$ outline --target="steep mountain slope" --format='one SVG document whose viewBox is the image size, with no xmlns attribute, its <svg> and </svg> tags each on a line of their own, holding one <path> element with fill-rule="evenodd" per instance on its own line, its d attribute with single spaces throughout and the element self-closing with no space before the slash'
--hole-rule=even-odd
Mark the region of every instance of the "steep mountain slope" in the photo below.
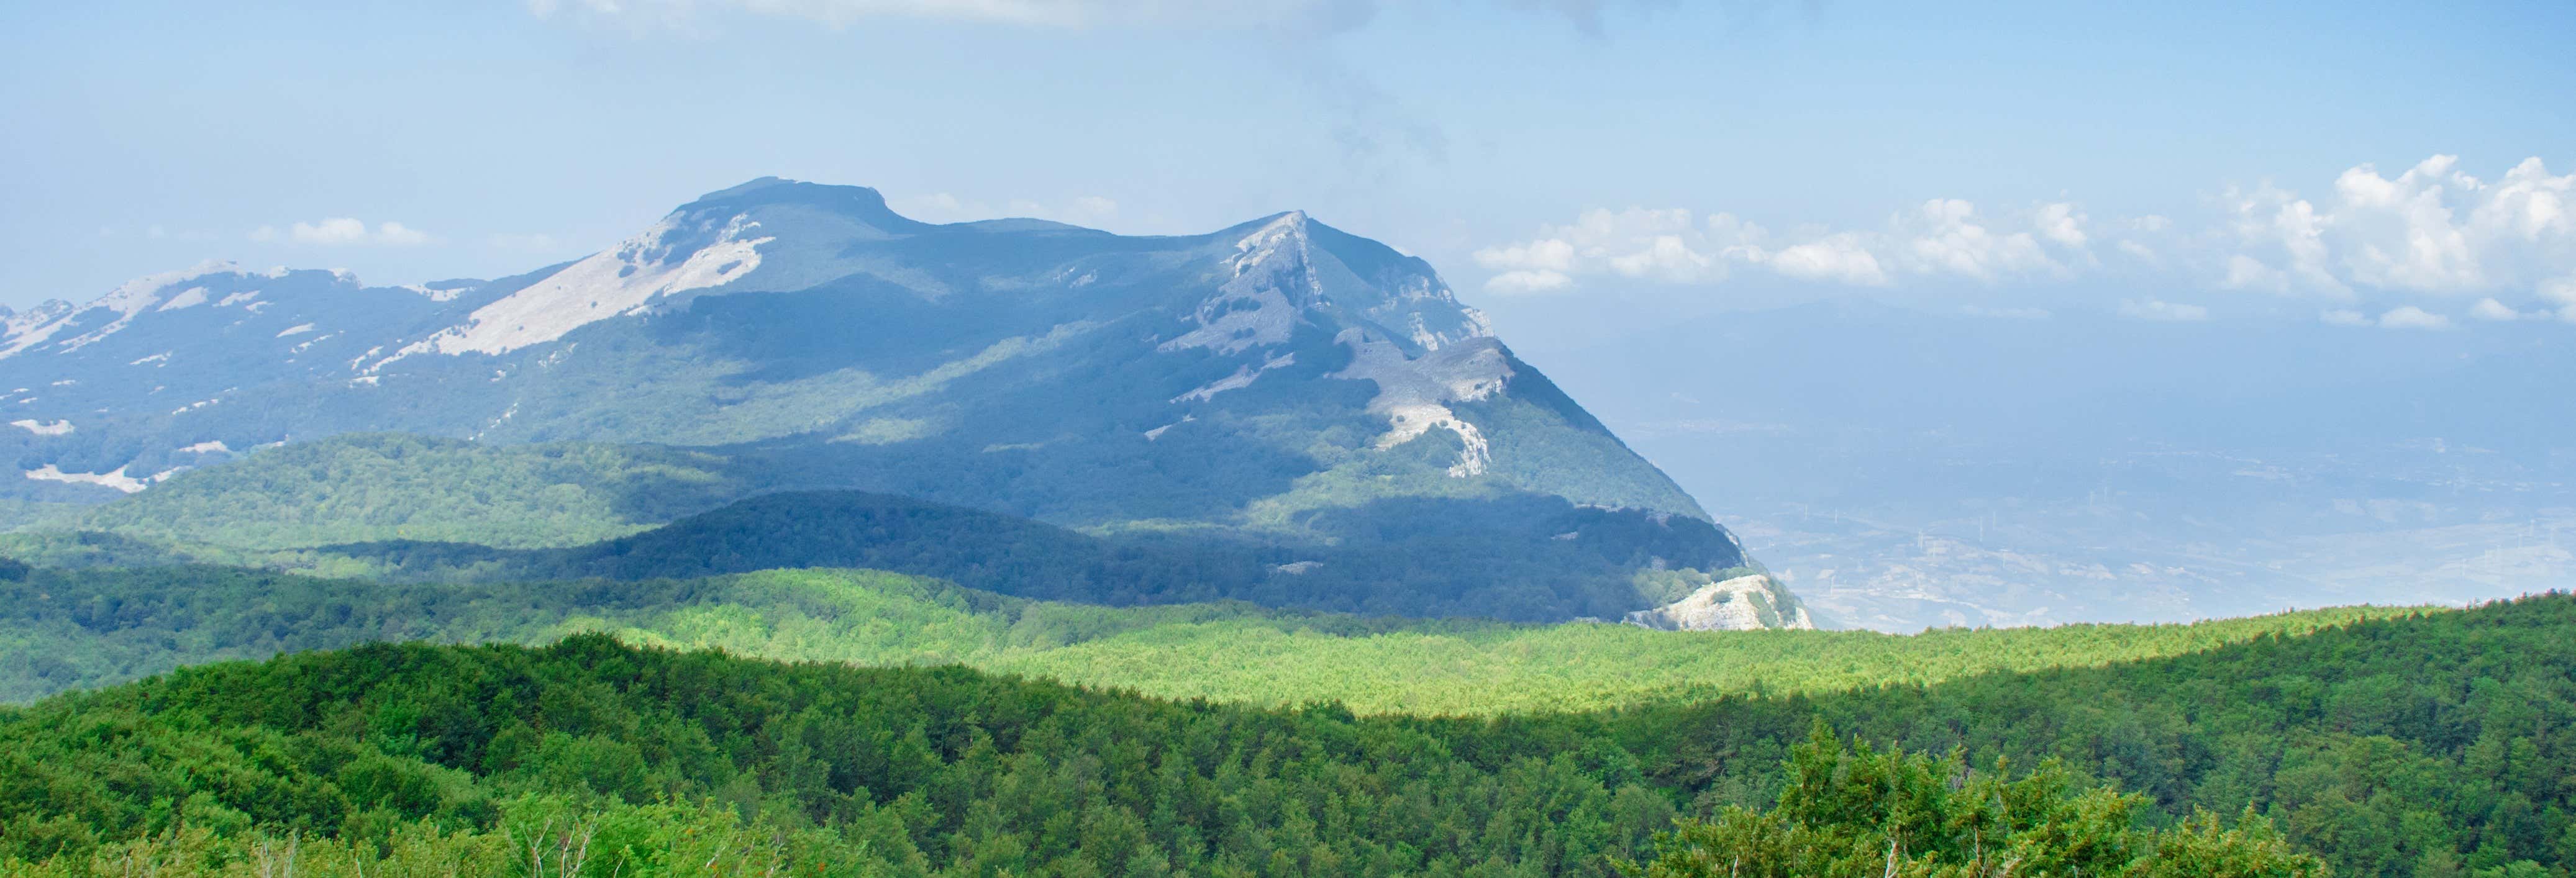
<svg viewBox="0 0 2576 878">
<path fill-rule="evenodd" d="M 1387 526 L 1423 533 L 1426 557 L 1470 558 L 1497 505 L 1537 497 L 1706 521 L 1699 505 L 1511 351 L 1421 261 L 1290 212 L 1198 237 L 1127 237 L 1033 220 L 929 225 L 893 214 L 874 190 L 761 180 L 705 196 L 609 251 L 514 278 L 385 289 L 322 272 L 248 272 L 222 265 L 139 280 L 83 308 L 54 304 L 11 319 L 0 347 L 0 384 L 22 388 L 0 404 L 29 489 L 138 493 L 178 473 L 266 445 L 374 430 L 506 444 L 569 441 L 680 446 L 753 462 L 762 488 L 862 487 L 1103 531 L 1213 527 L 1307 540 Z M 1688 554 L 1745 563 L 1732 536 L 1708 527 L 1709 542 Z M 334 501 L 362 512 L 407 502 L 399 493 Z M 1514 613 L 1548 617 L 1577 611 L 1560 602 Z M 524 472 L 517 488 L 539 493 L 555 482 Z"/>
</svg>

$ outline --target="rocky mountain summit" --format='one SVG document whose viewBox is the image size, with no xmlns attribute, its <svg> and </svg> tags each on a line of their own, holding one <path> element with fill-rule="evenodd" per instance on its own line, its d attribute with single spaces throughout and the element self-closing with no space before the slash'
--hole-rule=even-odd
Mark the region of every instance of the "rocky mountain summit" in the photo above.
<svg viewBox="0 0 2576 878">
<path fill-rule="evenodd" d="M 1502 343 L 1424 262 L 1291 211 L 1199 236 L 1132 237 L 1029 219 L 931 225 L 896 215 L 873 189 L 762 179 L 700 197 L 611 249 L 509 278 L 372 288 L 345 274 L 212 264 L 136 280 L 82 306 L 53 302 L 7 317 L 0 343 L 0 409 L 23 476 L 9 491 L 35 504 L 148 503 L 163 484 L 263 448 L 358 433 L 406 433 L 500 445 L 578 441 L 701 449 L 756 472 L 755 489 L 858 488 L 1007 513 L 1096 533 L 1214 534 L 1270 540 L 1413 542 L 1468 556 L 1534 500 L 1569 517 L 1672 531 L 1684 549 L 1621 561 L 1659 585 L 1542 585 L 1494 608 L 1439 600 L 1410 610 L 1529 618 L 1616 615 L 1676 599 L 1747 563 L 1739 545 L 1690 497 Z M 406 464 L 396 460 L 336 478 L 358 491 Z"/>
</svg>

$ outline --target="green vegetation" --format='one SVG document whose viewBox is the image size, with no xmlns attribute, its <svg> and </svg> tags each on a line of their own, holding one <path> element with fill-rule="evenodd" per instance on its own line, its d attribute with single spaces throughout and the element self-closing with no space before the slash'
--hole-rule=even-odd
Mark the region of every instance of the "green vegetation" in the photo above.
<svg viewBox="0 0 2576 878">
<path fill-rule="evenodd" d="M 0 713 L 0 870 L 119 871 L 136 856 L 244 871 L 297 837 L 377 869 L 393 855 L 478 869 L 542 832 L 541 856 L 563 851 L 563 831 L 591 840 L 589 875 L 705 868 L 698 835 L 743 839 L 747 867 L 863 874 L 1604 874 L 1625 859 L 1669 875 L 1719 874 L 1715 854 L 1752 851 L 1769 874 L 1848 875 L 1893 856 L 1910 876 L 1993 874 L 2000 854 L 2137 876 L 2324 874 L 2275 838 L 2347 875 L 2564 876 L 2576 851 L 2576 599 L 2560 596 L 2350 624 L 2147 661 L 1791 695 L 1744 694 L 1601 711 L 1470 719 L 1356 716 L 1336 704 L 1278 708 L 1177 701 L 943 668 L 786 664 L 641 648 L 586 634 L 550 647 L 385 645 L 205 667 Z M 1820 720 L 1871 746 L 1829 750 L 1809 737 Z M 2040 772 L 1963 772 L 1999 759 Z"/>
<path fill-rule="evenodd" d="M 2145 798 L 2106 786 L 2070 794 L 2071 778 L 2054 760 L 2030 775 L 2013 778 L 2000 761 L 1992 772 L 1971 771 L 1957 750 L 1944 759 L 1902 752 L 1877 753 L 1866 741 L 1849 748 L 1820 723 L 1807 743 L 1794 748 L 1777 806 L 1767 813 L 1732 805 L 1712 821 L 1689 821 L 1659 841 L 1657 858 L 1641 872 L 1647 878 L 1976 878 L 2011 875 L 2093 875 L 2129 878 L 2304 878 L 2328 874 L 2322 860 L 2295 852 L 2261 817 L 2249 809 L 2235 827 L 2204 813 L 2169 828 L 2140 828 L 2135 818 Z"/>
<path fill-rule="evenodd" d="M 303 836 L 437 845 L 436 831 L 524 837 L 539 822 L 528 796 L 565 796 L 604 810 L 597 825 L 642 825 L 613 845 L 591 833 L 589 875 L 676 871 L 668 836 L 714 818 L 681 812 L 673 823 L 632 819 L 630 809 L 668 802 L 745 814 L 763 836 L 826 834 L 795 867 L 848 874 L 1318 874 L 1598 872 L 1607 855 L 1629 856 L 1674 810 L 1632 776 L 1606 785 L 1578 759 L 1526 744 L 1488 761 L 1460 759 L 1440 730 L 1402 722 L 1363 722 L 1336 708 L 1275 712 L 1156 701 L 944 669 L 874 670 L 638 650 L 586 636 L 550 648 L 385 646 L 183 671 L 162 680 L 49 702 L 0 720 L 0 865 L 100 861 L 99 846 L 202 828 L 221 838 Z"/>
<path fill-rule="evenodd" d="M 543 643 L 577 631 L 607 631 L 636 644 L 721 648 L 740 655 L 872 665 L 953 663 L 1159 696 L 1282 705 L 1331 700 L 1368 714 L 1477 715 L 1596 709 L 1733 693 L 1823 693 L 1881 684 L 1925 685 L 1986 672 L 2090 666 L 2201 651 L 2266 636 L 2304 634 L 2363 619 L 2420 611 L 2354 608 L 2182 625 L 1943 631 L 1908 637 L 1862 632 L 1662 632 L 1621 625 L 1532 626 L 1468 620 L 1420 621 L 1272 611 L 1241 603 L 1114 608 L 1009 598 L 894 574 L 865 571 L 773 571 L 698 579 L 432 585 L 320 579 L 224 568 L 188 567 L 128 570 L 36 570 L 17 582 L 0 581 L 0 698 L 23 701 L 68 688 L 92 688 L 189 665 L 386 640 Z"/>
<path fill-rule="evenodd" d="M 452 582 L 688 577 L 786 567 L 864 567 L 947 579 L 970 587 L 1028 597 L 1110 604 L 1243 600 L 1268 606 L 1407 616 L 1473 616 L 1531 621 L 1616 616 L 1686 595 L 1714 574 L 1746 563 L 1727 533 L 1702 520 L 1578 506 L 1556 497 L 1515 495 L 1477 500 L 1400 498 L 1308 514 L 1302 539 L 1222 530 L 1134 531 L 1099 537 L 1024 518 L 895 496 L 854 491 L 806 491 L 758 495 L 635 535 L 569 548 L 502 548 L 458 542 L 395 540 L 295 549 L 243 549 L 277 532 L 269 523 L 205 535 L 218 545 L 158 543 L 121 533 L 95 537 L 54 533 L 11 534 L 0 546 L 24 560 L 47 565 L 194 562 L 269 567 L 323 575 Z M 470 527 L 491 532 L 519 525 L 540 534 L 548 525 L 516 519 L 531 507 L 499 503 L 500 494 L 463 492 L 422 502 L 420 509 L 483 510 Z M 265 505 L 225 511 L 171 501 L 191 519 L 264 520 Z M 636 478 L 669 476 L 664 469 L 641 468 Z M 263 499 L 263 493 L 212 494 Z"/>
<path fill-rule="evenodd" d="M 91 509 L 75 521 L 82 528 L 175 542 L 212 544 L 234 549 L 269 550 L 395 539 L 467 542 L 503 547 L 570 546 L 621 536 L 720 504 L 745 492 L 723 472 L 724 457 L 652 446 L 569 443 L 508 447 L 394 434 L 368 434 L 267 449 L 240 463 L 187 472 L 145 494 Z"/>
</svg>

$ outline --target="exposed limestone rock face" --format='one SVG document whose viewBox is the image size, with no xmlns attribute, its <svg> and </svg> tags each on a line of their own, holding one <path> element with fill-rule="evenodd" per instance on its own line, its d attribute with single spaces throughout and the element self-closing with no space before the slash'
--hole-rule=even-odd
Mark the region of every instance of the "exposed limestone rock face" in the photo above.
<svg viewBox="0 0 2576 878">
<path fill-rule="evenodd" d="M 1756 574 L 1709 583 L 1684 598 L 1654 609 L 1631 612 L 1621 619 L 1624 623 L 1659 630 L 1712 631 L 1717 630 L 1812 629 L 1816 627 L 1804 606 L 1766 575 Z"/>
</svg>

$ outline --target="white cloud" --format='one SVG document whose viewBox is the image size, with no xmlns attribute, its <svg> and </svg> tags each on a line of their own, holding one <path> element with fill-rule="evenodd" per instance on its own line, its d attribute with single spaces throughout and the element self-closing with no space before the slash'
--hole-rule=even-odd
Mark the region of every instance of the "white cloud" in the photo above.
<svg viewBox="0 0 2576 878">
<path fill-rule="evenodd" d="M 1585 211 L 1571 224 L 1542 226 L 1535 237 L 1476 250 L 1476 263 L 1494 274 L 1489 289 L 1526 293 L 1573 289 L 1595 279 L 1680 285 L 1717 285 L 1748 271 L 1821 284 L 1892 287 L 1923 281 L 1970 281 L 1990 285 L 2047 283 L 2107 272 L 2168 287 L 2255 291 L 2398 309 L 2385 325 L 2409 329 L 2451 319 L 2424 308 L 2427 296 L 2493 300 L 2470 315 L 2492 321 L 2533 297 L 2576 322 L 2576 174 L 2553 175 L 2538 157 L 2519 162 L 2493 181 L 2471 177 L 2451 156 L 2435 156 L 2391 177 L 2364 163 L 2334 176 L 2317 199 L 2273 183 L 2224 189 L 2208 215 L 2178 218 L 2152 214 L 2094 222 L 2074 200 L 2043 203 L 1989 215 L 1964 199 L 1932 199 L 1893 214 L 1878 228 L 1795 228 L 1785 235 L 1729 213 L 1666 208 Z M 2354 309 L 2355 323 L 2381 324 Z"/>
<path fill-rule="evenodd" d="M 2230 191 L 2225 197 L 2233 215 L 2229 224 L 2241 249 L 2226 257 L 2226 270 L 2218 285 L 2226 288 L 2267 290 L 2277 292 L 2312 291 L 2334 296 L 2348 296 L 2352 290 L 2330 270 L 2330 250 L 2325 241 L 2323 223 L 2314 205 L 2287 191 L 2267 185 L 2250 192 Z M 2278 268 L 2264 260 L 2278 259 Z"/>
<path fill-rule="evenodd" d="M 2538 291 L 2543 298 L 2569 305 L 2576 305 L 2576 273 L 2567 276 L 2552 279 L 2539 285 Z"/>
<path fill-rule="evenodd" d="M 1571 224 L 1543 226 L 1535 238 L 1480 249 L 1472 256 L 1481 267 L 1497 273 L 1486 288 L 1499 292 L 1537 292 L 1570 289 L 1583 277 L 1597 277 L 1675 285 L 1702 285 L 1722 282 L 1740 268 L 1764 270 L 1792 280 L 1859 286 L 1887 286 L 1901 277 L 1934 277 L 1996 282 L 2033 275 L 2066 276 L 2069 271 L 2040 244 L 2042 234 L 2059 243 L 2084 240 L 2083 215 L 2071 205 L 2047 205 L 2030 213 L 2033 221 L 2053 223 L 2053 230 L 2001 226 L 1964 200 L 1936 199 L 1891 217 L 1883 228 L 1865 231 L 1818 229 L 1785 236 L 1731 214 L 1718 213 L 1699 220 L 1692 210 L 1677 208 L 1596 209 L 1584 212 Z M 1541 278 L 1519 272 L 1546 272 L 1544 284 L 1533 283 Z"/>
<path fill-rule="evenodd" d="M 398 222 L 388 221 L 380 224 L 376 231 L 376 239 L 383 243 L 398 245 L 415 245 L 428 243 L 430 238 L 426 233 L 406 226 Z"/>
<path fill-rule="evenodd" d="M 299 243 L 330 245 L 362 243 L 368 239 L 368 230 L 362 221 L 352 218 L 329 218 L 316 223 L 294 222 L 290 232 L 290 240 Z"/>
<path fill-rule="evenodd" d="M 273 226 L 263 225 L 249 233 L 250 240 L 266 243 L 284 241 L 293 243 L 326 246 L 366 245 L 412 246 L 431 243 L 434 239 L 426 233 L 398 222 L 386 221 L 372 230 L 362 221 L 354 218 L 336 217 L 310 223 L 296 222 L 283 232 Z"/>
<path fill-rule="evenodd" d="M 2529 291 L 2549 277 L 2576 270 L 2576 216 L 2571 216 L 2571 202 L 2576 202 L 2576 175 L 2551 175 L 2537 156 L 2516 164 L 2499 181 L 2483 181 L 2460 170 L 2455 156 L 2434 156 L 2391 178 L 2367 163 L 2347 170 L 2334 179 L 2331 198 L 2316 203 L 2274 185 L 2227 193 L 2232 244 L 2240 247 L 2224 272 L 2228 281 L 2257 276 L 2267 283 L 2222 285 L 2347 296 L 2357 290 L 2444 295 Z M 2232 260 L 2255 257 L 2269 274 L 2241 273 Z"/>
<path fill-rule="evenodd" d="M 2074 204 L 2061 202 L 2041 206 L 2036 213 L 2035 226 L 2041 237 L 2065 247 L 2081 248 L 2086 245 L 2088 237 L 2083 228 L 2086 218 Z"/>
<path fill-rule="evenodd" d="M 1515 270 L 1496 275 L 1485 283 L 1485 289 L 1492 292 L 1510 295 L 1521 295 L 1554 292 L 1569 288 L 1572 284 L 1572 278 L 1560 272 L 1540 269 L 1536 270 Z"/>
<path fill-rule="evenodd" d="M 2206 321 L 2209 317 L 2209 311 L 2205 306 L 2173 303 L 2151 299 L 2147 300 L 2122 300 L 2118 310 L 2119 315 L 2125 318 L 2137 320 L 2172 322 L 2195 322 Z"/>
<path fill-rule="evenodd" d="M 1855 234 L 1837 234 L 1815 241 L 1786 247 L 1771 255 L 1767 265 L 1781 274 L 1803 280 L 1833 282 L 1859 286 L 1879 286 L 1888 283 L 1887 275 L 1876 258 Z"/>
<path fill-rule="evenodd" d="M 2033 232 L 1998 232 L 1979 216 L 1973 203 L 1956 199 L 1937 199 L 1925 202 L 1912 217 L 1901 217 L 1895 223 L 1901 243 L 1897 252 L 1914 260 L 1912 267 L 1918 274 L 1948 274 L 1989 282 L 2007 275 L 2057 273 L 2062 269 L 2044 253 Z"/>
<path fill-rule="evenodd" d="M 1564 239 L 1548 238 L 1530 242 L 1480 250 L 1472 256 L 1479 264 L 1491 269 L 1508 271 L 1526 269 L 1537 269 L 1560 272 L 1572 269 L 1574 261 L 1574 246 Z"/>
<path fill-rule="evenodd" d="M 2377 321 L 2378 327 L 2392 329 L 2423 329 L 2436 330 L 2452 328 L 2451 318 L 2444 315 L 2430 313 L 2418 307 L 2409 305 L 2397 307 L 2382 314 Z"/>
<path fill-rule="evenodd" d="M 1712 220 L 1719 228 L 1701 227 L 1690 210 L 1630 208 L 1621 212 L 1598 208 L 1581 214 L 1571 225 L 1543 227 L 1539 238 L 1476 250 L 1472 257 L 1480 266 L 1497 273 L 1485 286 L 1493 292 L 1525 294 L 1570 289 L 1578 275 L 1594 275 L 1669 284 L 1711 283 L 1726 277 L 1729 243 L 1721 238 L 1740 237 L 1740 232 L 1723 226 L 1733 218 L 1720 216 Z"/>
<path fill-rule="evenodd" d="M 2503 304 L 2495 298 L 2483 298 L 2474 305 L 2469 312 L 2472 317 L 2481 320 L 2499 322 L 2519 320 L 2522 315 L 2512 308 Z"/>
</svg>

